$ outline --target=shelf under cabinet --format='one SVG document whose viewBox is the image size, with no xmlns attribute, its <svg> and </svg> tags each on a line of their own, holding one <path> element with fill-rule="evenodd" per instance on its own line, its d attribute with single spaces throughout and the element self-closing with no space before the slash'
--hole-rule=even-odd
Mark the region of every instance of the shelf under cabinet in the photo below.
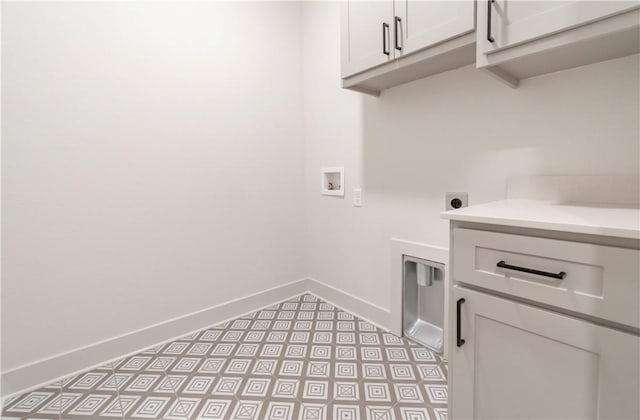
<svg viewBox="0 0 640 420">
<path fill-rule="evenodd" d="M 378 96 L 382 90 L 433 75 L 474 63 L 476 51 L 476 41 L 475 32 L 471 32 L 462 36 L 390 62 L 343 79 L 341 87 L 371 95 Z"/>
</svg>

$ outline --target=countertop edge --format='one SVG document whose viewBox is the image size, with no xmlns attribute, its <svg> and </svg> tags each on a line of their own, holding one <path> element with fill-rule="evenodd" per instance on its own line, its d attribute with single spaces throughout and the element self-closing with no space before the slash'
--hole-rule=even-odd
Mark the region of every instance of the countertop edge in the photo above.
<svg viewBox="0 0 640 420">
<path fill-rule="evenodd" d="M 635 240 L 640 240 L 640 229 L 629 229 L 622 227 L 603 226 L 585 223 L 581 224 L 561 221 L 557 222 L 547 220 L 521 219 L 514 217 L 496 217 L 488 215 L 478 214 L 456 214 L 455 211 L 446 211 L 440 213 L 441 219 L 456 221 L 486 224 L 502 225 L 512 227 L 547 230 L 562 232 L 583 234 L 612 237 Z M 485 206 L 500 202 L 480 204 L 479 206 Z M 485 207 L 482 211 L 487 211 Z"/>
</svg>

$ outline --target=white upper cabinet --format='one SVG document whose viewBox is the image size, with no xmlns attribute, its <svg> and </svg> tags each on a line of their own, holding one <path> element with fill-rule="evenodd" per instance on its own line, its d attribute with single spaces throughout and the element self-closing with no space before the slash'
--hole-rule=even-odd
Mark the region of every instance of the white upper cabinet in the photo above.
<svg viewBox="0 0 640 420">
<path fill-rule="evenodd" d="M 561 1 L 497 0 L 484 0 L 480 2 L 480 7 L 485 6 L 488 25 L 486 34 L 479 34 L 481 49 L 484 53 L 489 53 L 563 31 L 633 9 L 638 6 L 638 1 L 601 1 L 583 0 Z"/>
<path fill-rule="evenodd" d="M 343 87 L 375 95 L 384 89 L 434 74 L 473 63 L 475 52 L 475 39 L 473 32 L 475 27 L 474 0 L 391 0 L 369 1 L 345 0 L 342 4 L 341 50 Z"/>
<path fill-rule="evenodd" d="M 625 56 L 640 52 L 640 0 L 625 1 L 607 0 L 478 0 L 476 14 L 477 45 L 476 66 L 487 70 L 493 75 L 513 87 L 517 86 L 520 79 Z"/>
<path fill-rule="evenodd" d="M 474 31 L 474 3 L 470 1 L 459 0 L 441 1 L 419 0 L 395 0 L 395 14 L 393 27 L 394 39 L 394 47 L 397 55 L 401 56 L 415 52 L 469 32 Z"/>
<path fill-rule="evenodd" d="M 385 63 L 393 59 L 394 50 L 392 46 L 393 16 L 393 1 L 345 1 L 342 5 L 342 44 L 341 48 L 342 60 L 342 78 L 346 77 Z"/>
<path fill-rule="evenodd" d="M 342 87 L 376 95 L 387 88 L 473 63 L 509 86 L 517 87 L 520 79 L 640 53 L 640 0 L 390 0 L 370 1 L 344 0 L 342 4 Z"/>
</svg>

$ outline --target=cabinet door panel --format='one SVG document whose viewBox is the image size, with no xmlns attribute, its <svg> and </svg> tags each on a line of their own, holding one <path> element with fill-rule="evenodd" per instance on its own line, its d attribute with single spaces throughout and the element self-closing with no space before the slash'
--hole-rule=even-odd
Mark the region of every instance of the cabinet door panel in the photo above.
<svg viewBox="0 0 640 420">
<path fill-rule="evenodd" d="M 342 5 L 342 28 L 341 32 L 342 42 L 341 48 L 342 60 L 342 78 L 346 77 L 387 62 L 393 59 L 393 1 L 363 1 L 347 0 Z M 384 54 L 383 47 L 383 23 L 389 25 L 386 31 L 387 49 L 389 55 Z"/>
<path fill-rule="evenodd" d="M 465 0 L 434 1 L 430 0 L 396 0 L 395 5 L 396 16 L 400 17 L 401 21 L 397 28 L 402 41 L 398 43 L 402 48 L 401 52 L 396 50 L 396 54 L 405 55 L 473 31 L 475 26 L 474 5 L 473 1 Z M 396 27 L 394 21 L 394 36 L 396 32 Z"/>
<path fill-rule="evenodd" d="M 588 0 L 542 1 L 514 0 L 496 0 L 491 5 L 491 20 L 492 24 L 491 33 L 494 39 L 494 43 L 488 42 L 486 33 L 478 33 L 481 51 L 486 54 L 502 49 L 563 31 L 639 7 L 639 0 L 629 1 L 592 1 Z M 478 4 L 479 9 L 478 18 L 483 20 L 479 27 L 486 31 L 486 24 L 488 17 L 488 0 L 481 0 Z"/>
<path fill-rule="evenodd" d="M 454 300 L 465 299 L 461 307 L 461 333 L 465 342 L 461 347 L 453 346 L 451 370 L 451 414 L 454 419 L 478 418 L 543 419 L 573 419 L 638 418 L 640 411 L 638 404 L 640 389 L 640 337 L 549 311 L 455 286 Z"/>
</svg>

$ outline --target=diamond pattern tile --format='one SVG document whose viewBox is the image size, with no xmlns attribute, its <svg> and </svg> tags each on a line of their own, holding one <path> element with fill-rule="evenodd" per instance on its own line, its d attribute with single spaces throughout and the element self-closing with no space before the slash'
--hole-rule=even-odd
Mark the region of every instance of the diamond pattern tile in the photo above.
<svg viewBox="0 0 640 420">
<path fill-rule="evenodd" d="M 34 391 L 5 400 L 2 419 L 89 419 L 100 418 L 125 419 L 352 420 L 366 419 L 377 420 L 447 420 L 447 364 L 438 355 L 414 343 L 384 331 L 310 294 L 303 294 L 225 323 L 216 325 L 109 363 L 96 369 L 63 379 Z"/>
</svg>

